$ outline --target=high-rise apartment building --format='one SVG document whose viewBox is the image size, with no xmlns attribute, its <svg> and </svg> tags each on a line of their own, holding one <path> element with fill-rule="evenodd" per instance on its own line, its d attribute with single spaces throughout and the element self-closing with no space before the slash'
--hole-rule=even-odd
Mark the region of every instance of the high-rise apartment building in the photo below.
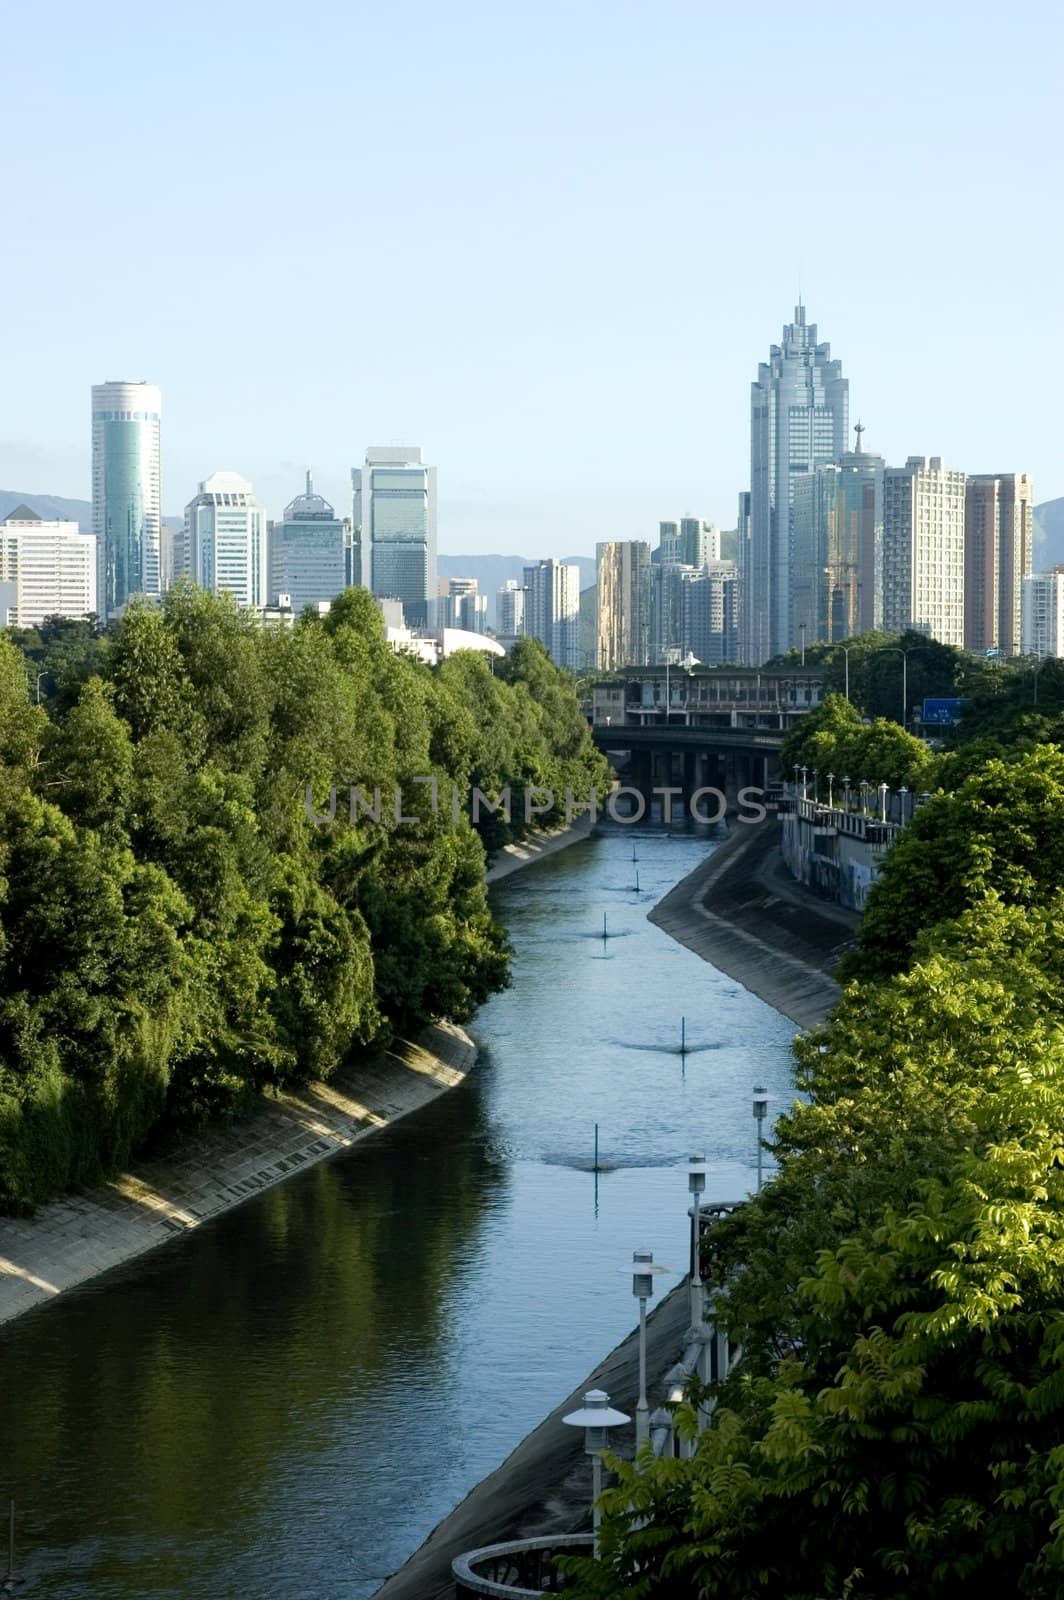
<svg viewBox="0 0 1064 1600">
<path fill-rule="evenodd" d="M 425 465 L 421 447 L 372 447 L 367 449 L 364 467 L 352 470 L 354 539 L 359 549 L 358 565 L 365 583 L 368 569 L 369 586 L 375 596 L 400 599 L 409 625 L 428 625 L 430 605 L 437 597 L 437 469 Z"/>
<path fill-rule="evenodd" d="M 883 484 L 883 627 L 891 633 L 914 629 L 946 644 L 964 645 L 965 473 L 944 468 L 940 457 L 910 456 L 904 468 L 885 468 Z"/>
<path fill-rule="evenodd" d="M 264 607 L 267 597 L 268 552 L 266 516 L 250 482 L 235 472 L 217 470 L 200 484 L 198 493 L 186 507 L 182 555 L 184 571 L 196 584 L 214 594 L 231 593 L 241 607 Z"/>
<path fill-rule="evenodd" d="M 580 667 L 579 653 L 580 568 L 549 558 L 524 568 L 524 585 L 526 592 L 525 619 L 525 633 L 540 640 L 554 661 L 561 666 L 575 671 Z"/>
<path fill-rule="evenodd" d="M 1021 583 L 1021 636 L 1022 654 L 1043 657 L 1064 658 L 1064 566 L 1057 566 L 1050 572 L 1023 576 Z"/>
<path fill-rule="evenodd" d="M 651 569 L 649 544 L 644 541 L 610 541 L 597 544 L 597 590 L 596 667 L 609 671 L 628 665 L 645 665 L 649 663 L 651 607 Z"/>
<path fill-rule="evenodd" d="M 328 501 L 314 492 L 312 474 L 307 470 L 305 493 L 294 498 L 285 509 L 281 520 L 268 525 L 269 565 L 269 603 L 276 606 L 280 595 L 287 595 L 293 613 L 298 616 L 306 605 L 319 606 L 335 599 L 346 586 L 345 553 L 345 524 Z"/>
<path fill-rule="evenodd" d="M 487 626 L 487 597 L 479 594 L 477 578 L 459 578 L 439 579 L 439 592 L 436 605 L 436 627 L 456 628 L 475 633 L 485 633 Z"/>
<path fill-rule="evenodd" d="M 685 569 L 682 580 L 682 658 L 690 656 L 702 663 L 734 663 L 737 655 L 738 580 L 734 563 L 726 561 L 708 561 L 701 569 Z"/>
<path fill-rule="evenodd" d="M 38 627 L 50 616 L 81 618 L 97 612 L 96 537 L 81 534 L 75 521 L 43 521 L 31 508 L 19 504 L 0 524 L 0 626 Z"/>
<path fill-rule="evenodd" d="M 791 598 L 792 625 L 799 643 L 833 642 L 879 626 L 882 525 L 883 458 L 861 449 L 862 425 L 857 424 L 857 449 L 842 455 L 837 463 L 819 465 L 793 478 Z"/>
<path fill-rule="evenodd" d="M 995 651 L 1002 656 L 1012 656 L 1020 650 L 1022 580 L 1031 573 L 1033 557 L 1033 483 L 1027 474 L 969 475 L 967 482 L 965 518 L 964 647 L 975 652 Z"/>
<path fill-rule="evenodd" d="M 697 517 L 685 517 L 677 521 L 662 521 L 659 525 L 659 548 L 656 556 L 659 563 L 676 563 L 701 569 L 709 562 L 720 559 L 720 533 L 713 524 Z"/>
<path fill-rule="evenodd" d="M 145 382 L 112 381 L 92 387 L 92 481 L 93 531 L 96 539 L 98 611 L 103 621 L 120 612 L 133 595 L 159 596 L 161 590 L 160 551 L 161 534 L 160 453 L 161 392 L 157 387 Z"/>
<path fill-rule="evenodd" d="M 806 325 L 804 305 L 797 305 L 794 322 L 784 328 L 782 345 L 771 347 L 769 362 L 761 364 L 751 390 L 751 453 L 750 528 L 743 573 L 743 655 L 755 665 L 797 644 L 798 631 L 792 610 L 793 522 L 794 482 L 796 475 L 812 472 L 816 466 L 837 461 L 847 448 L 849 388 L 839 361 L 830 359 L 830 345 L 817 342 L 817 325 Z"/>
<path fill-rule="evenodd" d="M 525 609 L 526 589 L 514 579 L 508 579 L 496 589 L 496 615 L 495 630 L 498 635 L 504 637 L 519 637 L 525 633 Z"/>
</svg>

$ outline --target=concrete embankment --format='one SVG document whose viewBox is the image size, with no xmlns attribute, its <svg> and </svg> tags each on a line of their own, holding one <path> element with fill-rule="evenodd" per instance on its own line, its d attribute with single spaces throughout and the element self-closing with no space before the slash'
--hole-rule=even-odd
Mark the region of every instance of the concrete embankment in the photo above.
<svg viewBox="0 0 1064 1600">
<path fill-rule="evenodd" d="M 111 1182 L 52 1201 L 27 1218 L 0 1218 L 0 1324 L 53 1299 L 59 1294 L 183 1234 L 401 1118 L 462 1081 L 474 1064 L 477 1049 L 466 1032 L 452 1023 L 438 1023 L 423 1030 L 417 1041 L 397 1041 L 393 1048 L 343 1069 L 331 1079 L 268 1098 L 253 1116 L 233 1127 L 212 1129 L 158 1159 L 140 1162 Z"/>
<path fill-rule="evenodd" d="M 839 999 L 840 990 L 832 975 L 841 954 L 855 939 L 859 915 L 818 898 L 791 879 L 778 854 L 778 821 L 771 815 L 757 824 L 738 824 L 708 860 L 674 887 L 649 914 L 650 920 L 806 1030 L 820 1023 Z"/>
<path fill-rule="evenodd" d="M 591 1470 L 580 1430 L 563 1425 L 562 1416 L 582 1405 L 586 1389 L 602 1387 L 616 1406 L 632 1415 L 638 1394 L 638 1342 L 634 1331 L 514 1450 L 504 1463 L 480 1484 L 434 1531 L 409 1561 L 376 1592 L 375 1600 L 449 1600 L 454 1593 L 450 1564 L 457 1555 L 490 1542 L 576 1531 L 590 1527 Z M 688 1290 L 683 1284 L 662 1301 L 648 1321 L 648 1393 L 659 1394 L 665 1374 L 676 1361 L 690 1320 Z M 632 1455 L 631 1428 L 618 1431 L 616 1453 Z"/>
<path fill-rule="evenodd" d="M 532 863 L 589 837 L 592 830 L 591 816 L 584 815 L 569 826 L 554 830 L 538 830 L 521 842 L 502 847 L 493 860 L 486 873 L 486 881 L 491 884 Z"/>
</svg>

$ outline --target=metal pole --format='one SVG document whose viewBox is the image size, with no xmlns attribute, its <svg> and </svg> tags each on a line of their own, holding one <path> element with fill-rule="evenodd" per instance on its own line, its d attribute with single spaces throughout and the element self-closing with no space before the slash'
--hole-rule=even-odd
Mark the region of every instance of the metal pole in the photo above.
<svg viewBox="0 0 1064 1600">
<path fill-rule="evenodd" d="M 902 727 L 904 731 L 907 726 L 907 651 L 902 650 L 903 662 L 903 703 Z"/>
<path fill-rule="evenodd" d="M 757 1123 L 757 1192 L 760 1193 L 763 1186 L 763 1146 L 760 1119 Z"/>
<path fill-rule="evenodd" d="M 592 1473 L 593 1481 L 592 1494 L 593 1498 L 592 1515 L 593 1537 L 593 1555 L 597 1559 L 599 1555 L 599 1532 L 601 1520 L 601 1513 L 599 1505 L 599 1498 L 602 1492 L 602 1464 L 600 1455 L 596 1453 L 592 1458 Z"/>
<path fill-rule="evenodd" d="M 647 1302 L 645 1297 L 639 1297 L 639 1395 L 636 1408 L 636 1451 L 649 1440 L 649 1411 L 646 1390 L 646 1314 Z"/>
<path fill-rule="evenodd" d="M 686 1021 L 685 1017 L 681 1017 L 681 1054 L 686 1053 Z"/>
<path fill-rule="evenodd" d="M 848 662 L 849 648 L 844 647 L 845 679 L 845 699 L 849 702 L 850 695 L 849 686 L 849 667 Z"/>
<path fill-rule="evenodd" d="M 693 1326 L 700 1326 L 703 1319 L 703 1300 L 700 1273 L 700 1195 L 696 1193 L 692 1195 L 692 1259 L 691 1282 L 691 1313 Z"/>
<path fill-rule="evenodd" d="M 594 1129 L 594 1170 L 597 1174 L 599 1170 L 599 1125 L 595 1122 Z"/>
</svg>

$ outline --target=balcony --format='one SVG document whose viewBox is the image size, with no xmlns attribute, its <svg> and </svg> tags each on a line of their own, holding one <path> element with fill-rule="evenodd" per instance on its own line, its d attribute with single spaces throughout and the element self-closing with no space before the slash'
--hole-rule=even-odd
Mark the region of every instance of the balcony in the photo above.
<svg viewBox="0 0 1064 1600">
<path fill-rule="evenodd" d="M 487 1546 L 464 1554 L 452 1562 L 457 1600 L 467 1600 L 476 1596 L 495 1596 L 502 1600 L 513 1600 L 563 1592 L 568 1582 L 553 1564 L 557 1555 L 592 1555 L 593 1534 L 587 1533 L 534 1538 Z"/>
</svg>

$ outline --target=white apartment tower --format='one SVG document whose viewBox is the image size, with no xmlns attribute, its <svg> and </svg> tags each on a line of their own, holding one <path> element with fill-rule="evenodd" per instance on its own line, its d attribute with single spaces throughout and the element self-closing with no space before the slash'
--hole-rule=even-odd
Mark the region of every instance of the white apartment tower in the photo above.
<svg viewBox="0 0 1064 1600">
<path fill-rule="evenodd" d="M 102 621 L 120 612 L 133 595 L 159 596 L 161 587 L 161 548 L 160 453 L 161 393 L 157 387 L 145 382 L 111 381 L 92 387 L 92 473 L 93 531 L 96 538 L 98 609 Z"/>
<path fill-rule="evenodd" d="M 1021 625 L 1022 654 L 1043 657 L 1064 657 L 1064 567 L 1059 566 L 1050 572 L 1024 576 L 1022 580 Z"/>
<path fill-rule="evenodd" d="M 496 589 L 496 617 L 495 630 L 498 635 L 506 637 L 518 637 L 525 633 L 525 609 L 526 591 L 515 579 L 509 579 Z"/>
<path fill-rule="evenodd" d="M 230 592 L 241 607 L 256 608 L 267 604 L 268 556 L 266 516 L 250 482 L 235 472 L 216 471 L 200 484 L 198 495 L 186 506 L 183 551 L 183 570 L 195 583 L 214 594 Z"/>
<path fill-rule="evenodd" d="M 940 457 L 910 456 L 903 468 L 885 468 L 883 479 L 882 579 L 883 583 L 883 628 L 890 633 L 913 629 L 939 641 L 960 647 L 964 644 L 965 507 L 966 478 L 964 472 L 945 469 Z"/>
<path fill-rule="evenodd" d="M 524 584 L 526 592 L 525 633 L 539 639 L 557 665 L 576 671 L 579 665 L 579 630 L 580 568 L 548 558 L 524 569 Z"/>
</svg>

